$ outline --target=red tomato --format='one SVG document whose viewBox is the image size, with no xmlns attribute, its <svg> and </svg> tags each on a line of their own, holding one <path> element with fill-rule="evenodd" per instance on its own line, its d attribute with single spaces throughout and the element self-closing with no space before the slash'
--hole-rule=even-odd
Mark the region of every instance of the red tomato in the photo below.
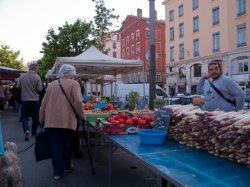
<svg viewBox="0 0 250 187">
<path fill-rule="evenodd" d="M 128 118 L 128 115 L 126 113 L 123 113 L 119 114 L 119 117 L 125 120 L 129 119 Z"/>
<path fill-rule="evenodd" d="M 120 124 L 121 124 L 125 122 L 125 120 L 121 118 L 118 119 L 119 123 Z"/>
<path fill-rule="evenodd" d="M 115 118 L 111 117 L 107 119 L 108 122 L 112 122 L 110 121 L 115 120 Z"/>
<path fill-rule="evenodd" d="M 121 117 L 118 115 L 114 115 L 113 118 L 117 120 L 118 119 Z"/>
<path fill-rule="evenodd" d="M 113 120 L 110 122 L 114 125 L 119 125 L 119 121 L 117 120 Z"/>
<path fill-rule="evenodd" d="M 139 117 L 137 116 L 133 116 L 131 119 L 133 120 L 134 124 L 138 124 Z"/>
<path fill-rule="evenodd" d="M 133 126 L 133 124 L 134 124 L 132 119 L 127 119 L 125 122 L 126 125 L 129 126 Z"/>
<path fill-rule="evenodd" d="M 146 120 L 140 119 L 138 121 L 138 126 L 146 126 L 147 123 Z"/>
<path fill-rule="evenodd" d="M 143 115 L 142 117 L 141 115 L 141 119 L 146 120 L 144 121 L 149 122 L 150 118 L 149 116 L 145 115 Z"/>
<path fill-rule="evenodd" d="M 150 117 L 149 120 L 150 122 L 154 122 L 155 121 L 155 117 L 153 116 L 148 116 Z"/>
</svg>

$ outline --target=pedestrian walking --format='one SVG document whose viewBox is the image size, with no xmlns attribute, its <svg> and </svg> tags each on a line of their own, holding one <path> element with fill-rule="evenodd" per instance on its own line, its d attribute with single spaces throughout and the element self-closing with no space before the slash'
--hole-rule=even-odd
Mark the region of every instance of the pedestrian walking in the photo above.
<svg viewBox="0 0 250 187">
<path fill-rule="evenodd" d="M 25 141 L 28 141 L 30 138 L 30 130 L 28 122 L 29 115 L 32 119 L 32 126 L 31 130 L 32 136 L 33 138 L 35 136 L 37 132 L 37 128 L 39 124 L 39 95 L 42 90 L 42 82 L 40 76 L 38 75 L 39 67 L 37 63 L 36 62 L 32 62 L 28 64 L 29 68 L 28 72 L 21 75 L 17 83 L 17 88 L 21 90 L 21 118 L 25 135 Z"/>
<path fill-rule="evenodd" d="M 76 74 L 76 70 L 72 65 L 63 64 L 59 70 L 60 78 L 50 83 L 47 89 L 41 105 L 40 112 L 40 122 L 48 132 L 50 143 L 52 162 L 54 173 L 54 179 L 56 180 L 60 179 L 68 173 L 72 171 L 71 158 L 71 139 L 72 131 L 75 131 L 77 128 L 77 116 L 84 121 L 86 117 L 83 110 L 82 99 L 81 91 L 79 83 L 73 79 Z"/>
</svg>

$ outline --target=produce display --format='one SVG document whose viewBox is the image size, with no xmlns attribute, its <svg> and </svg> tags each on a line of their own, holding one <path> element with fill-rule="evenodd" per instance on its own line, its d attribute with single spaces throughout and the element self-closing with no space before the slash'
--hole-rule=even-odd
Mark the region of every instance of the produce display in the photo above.
<svg viewBox="0 0 250 187">
<path fill-rule="evenodd" d="M 135 132 L 139 129 L 150 129 L 154 127 L 155 116 L 143 114 L 141 115 L 128 113 L 126 112 L 122 112 L 117 114 L 112 115 L 108 118 L 100 121 L 101 125 L 101 131 L 107 134 L 127 134 L 130 132 Z"/>
<path fill-rule="evenodd" d="M 103 101 L 102 102 L 98 101 L 89 101 L 83 104 L 83 106 L 84 110 L 88 111 L 93 110 L 97 110 L 99 109 L 103 111 L 109 111 L 118 110 L 118 107 L 110 103 L 107 103 Z M 101 107 L 96 108 L 94 108 L 98 106 L 98 105 Z"/>
<path fill-rule="evenodd" d="M 191 105 L 170 105 L 166 107 L 173 109 L 172 110 L 172 123 L 169 128 L 169 139 L 177 141 L 181 144 L 185 144 L 188 146 L 194 147 L 198 149 L 205 150 L 214 155 L 244 164 L 250 167 L 250 111 L 229 112 L 217 111 L 209 112 L 200 110 L 198 107 Z"/>
</svg>

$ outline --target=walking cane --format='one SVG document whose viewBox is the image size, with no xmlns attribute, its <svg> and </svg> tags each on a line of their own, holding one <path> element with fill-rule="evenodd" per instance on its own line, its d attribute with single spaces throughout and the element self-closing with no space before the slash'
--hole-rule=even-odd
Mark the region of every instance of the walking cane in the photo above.
<svg viewBox="0 0 250 187">
<path fill-rule="evenodd" d="M 86 120 L 83 120 L 81 121 L 83 126 L 83 130 L 86 146 L 87 144 L 87 149 L 91 164 L 92 170 L 92 174 L 95 174 L 95 172 L 93 164 L 92 157 L 90 152 L 88 140 L 87 135 L 85 128 Z"/>
</svg>

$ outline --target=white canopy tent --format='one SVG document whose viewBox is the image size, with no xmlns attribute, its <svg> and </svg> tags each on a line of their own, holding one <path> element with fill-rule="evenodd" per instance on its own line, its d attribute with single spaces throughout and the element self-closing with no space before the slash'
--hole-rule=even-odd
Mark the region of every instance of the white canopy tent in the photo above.
<svg viewBox="0 0 250 187">
<path fill-rule="evenodd" d="M 74 66 L 79 76 L 86 76 L 91 78 L 96 77 L 103 75 L 111 75 L 115 76 L 119 74 L 125 74 L 140 70 L 142 71 L 143 67 L 143 61 L 141 60 L 128 60 L 116 58 L 106 55 L 99 51 L 95 46 L 92 46 L 79 55 L 74 57 L 57 57 L 54 65 L 52 69 L 47 72 L 47 76 L 50 76 L 57 73 L 59 69 L 62 64 L 70 64 Z"/>
<path fill-rule="evenodd" d="M 97 80 L 99 76 L 106 75 L 112 75 L 116 77 L 119 73 L 120 74 L 126 74 L 135 72 L 139 71 L 143 71 L 143 61 L 141 60 L 128 60 L 116 58 L 106 55 L 99 51 L 95 46 L 92 46 L 79 55 L 74 57 L 57 57 L 54 65 L 50 71 L 49 69 L 45 77 L 48 78 L 57 77 L 60 66 L 64 64 L 68 64 L 72 65 L 76 68 L 77 74 L 79 77 L 83 77 L 90 80 Z M 103 90 L 103 85 L 101 85 L 101 90 Z M 116 78 L 114 82 L 116 83 Z"/>
</svg>

